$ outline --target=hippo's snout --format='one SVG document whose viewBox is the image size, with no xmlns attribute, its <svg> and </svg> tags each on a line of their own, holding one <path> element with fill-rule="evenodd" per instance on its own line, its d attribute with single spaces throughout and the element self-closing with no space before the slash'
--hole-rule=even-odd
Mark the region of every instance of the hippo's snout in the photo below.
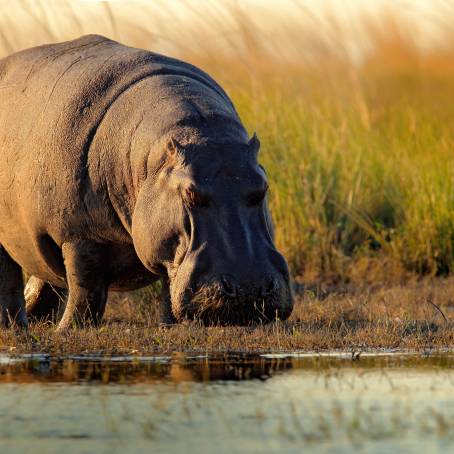
<svg viewBox="0 0 454 454">
<path fill-rule="evenodd" d="M 293 301 L 289 285 L 284 277 L 280 278 L 273 277 L 267 279 L 260 285 L 252 283 L 248 285 L 240 284 L 232 275 L 221 274 L 218 278 L 199 284 L 194 291 L 187 290 L 179 303 L 172 305 L 174 314 L 177 320 L 198 320 L 207 325 L 248 325 L 260 323 L 268 323 L 277 319 L 284 320 L 288 318 L 293 308 Z"/>
<path fill-rule="evenodd" d="M 237 292 L 238 288 L 236 283 L 232 277 L 226 274 L 222 274 L 220 277 L 221 288 L 220 288 L 222 293 L 226 296 L 231 298 L 235 298 L 237 296 Z"/>
<path fill-rule="evenodd" d="M 225 297 L 232 298 L 236 298 L 242 291 L 241 285 L 239 284 L 233 276 L 227 274 L 223 274 L 219 276 L 218 280 L 220 284 L 220 291 Z M 257 288 L 257 296 L 260 298 L 266 298 L 272 295 L 278 288 L 278 283 L 277 279 L 273 278 L 269 278 Z"/>
</svg>

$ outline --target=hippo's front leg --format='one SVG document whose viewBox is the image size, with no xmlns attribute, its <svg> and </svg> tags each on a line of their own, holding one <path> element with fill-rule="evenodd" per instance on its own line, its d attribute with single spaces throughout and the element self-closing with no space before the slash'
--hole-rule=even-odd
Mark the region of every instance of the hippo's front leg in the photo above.
<svg viewBox="0 0 454 454">
<path fill-rule="evenodd" d="M 84 326 L 92 324 L 97 325 L 101 320 L 103 316 L 106 304 L 108 285 L 104 272 L 105 266 L 105 258 L 103 245 L 90 241 L 80 241 L 75 243 L 63 243 L 62 250 L 69 293 L 66 308 L 57 329 L 59 332 L 64 331 L 73 326 Z"/>
<path fill-rule="evenodd" d="M 171 304 L 169 284 L 169 280 L 162 280 L 162 287 L 160 313 L 160 323 L 163 325 L 175 324 L 176 320 L 174 315 L 172 311 Z"/>
</svg>

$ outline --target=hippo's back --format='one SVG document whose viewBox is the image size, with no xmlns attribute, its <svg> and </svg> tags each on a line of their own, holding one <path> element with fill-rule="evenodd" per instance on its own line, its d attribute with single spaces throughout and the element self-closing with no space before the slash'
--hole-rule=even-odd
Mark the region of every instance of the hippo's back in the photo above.
<svg viewBox="0 0 454 454">
<path fill-rule="evenodd" d="M 166 75 L 188 77 L 213 91 L 235 112 L 230 101 L 220 86 L 204 72 L 193 66 L 181 61 L 147 51 L 128 47 L 99 35 L 89 35 L 72 41 L 32 48 L 12 55 L 0 61 L 0 140 L 3 154 L 11 155 L 15 159 L 30 159 L 31 155 L 42 157 L 52 152 L 49 147 L 57 152 L 54 158 L 62 155 L 64 168 L 71 167 L 71 160 L 78 160 L 89 147 L 97 128 L 111 105 L 126 91 L 146 78 Z"/>
<path fill-rule="evenodd" d="M 232 104 L 218 84 L 201 70 L 181 61 L 139 49 L 131 48 L 97 35 L 89 35 L 72 41 L 33 48 L 12 55 L 0 61 L 0 218 L 0 242 L 20 265 L 28 271 L 39 276 L 41 268 L 46 269 L 58 260 L 59 248 L 64 240 L 63 235 L 77 236 L 89 230 L 94 217 L 87 205 L 87 192 L 91 190 L 90 148 L 100 125 L 118 98 L 144 81 L 153 78 L 174 80 L 178 77 L 191 80 L 211 94 L 216 109 L 240 123 Z M 42 276 L 48 278 L 48 273 L 42 272 Z"/>
</svg>

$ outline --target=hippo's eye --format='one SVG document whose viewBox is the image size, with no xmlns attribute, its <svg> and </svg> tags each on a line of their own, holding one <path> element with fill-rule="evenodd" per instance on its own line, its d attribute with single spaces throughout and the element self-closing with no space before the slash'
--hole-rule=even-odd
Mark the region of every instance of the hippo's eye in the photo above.
<svg viewBox="0 0 454 454">
<path fill-rule="evenodd" d="M 259 205 L 262 203 L 266 195 L 268 187 L 266 186 L 265 188 L 260 190 L 254 191 L 248 194 L 246 200 L 247 206 L 251 207 Z"/>
<path fill-rule="evenodd" d="M 186 188 L 183 192 L 183 198 L 185 205 L 189 208 L 200 208 L 209 206 L 209 199 L 193 188 Z"/>
</svg>

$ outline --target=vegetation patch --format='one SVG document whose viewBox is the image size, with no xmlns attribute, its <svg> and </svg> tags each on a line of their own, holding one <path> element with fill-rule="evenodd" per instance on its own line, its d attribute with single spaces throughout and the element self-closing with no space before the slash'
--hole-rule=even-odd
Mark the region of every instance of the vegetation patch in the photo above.
<svg viewBox="0 0 454 454">
<path fill-rule="evenodd" d="M 184 324 L 161 326 L 159 322 L 158 300 L 151 295 L 141 294 L 111 295 L 104 323 L 99 328 L 74 329 L 65 334 L 55 333 L 55 324 L 40 322 L 32 323 L 28 334 L 18 333 L 11 330 L 0 330 L 0 348 L 5 353 L 15 354 L 37 352 L 55 355 L 86 354 L 114 355 L 121 354 L 135 355 L 166 354 L 177 352 L 218 353 L 227 352 L 266 352 L 343 350 L 355 354 L 372 349 L 409 349 L 421 351 L 428 349 L 443 349 L 454 346 L 454 300 L 454 278 L 431 280 L 427 279 L 403 285 L 369 286 L 358 289 L 343 287 L 332 288 L 315 287 L 303 291 L 297 296 L 294 312 L 287 322 L 276 321 L 270 324 L 244 327 L 207 327 L 197 321 Z"/>
<path fill-rule="evenodd" d="M 262 145 L 259 159 L 265 165 L 270 181 L 270 202 L 276 229 L 277 244 L 289 261 L 294 275 L 327 280 L 350 280 L 358 276 L 365 260 L 386 263 L 381 269 L 393 276 L 398 267 L 403 273 L 447 275 L 454 269 L 454 35 L 451 25 L 454 17 L 453 6 L 437 4 L 433 13 L 406 14 L 400 5 L 387 2 L 373 10 L 356 8 L 357 12 L 346 20 L 321 7 L 313 11 L 299 2 L 290 2 L 279 12 L 268 2 L 255 2 L 254 6 L 225 4 L 206 6 L 203 14 L 189 2 L 180 2 L 178 14 L 162 2 L 136 1 L 133 6 L 117 2 L 74 2 L 63 0 L 46 9 L 43 3 L 14 0 L 0 7 L 0 54 L 4 55 L 30 46 L 76 38 L 84 34 L 96 32 L 130 45 L 178 57 L 202 68 L 219 81 L 231 97 L 250 133 L 257 132 Z M 29 31 L 17 34 L 17 27 Z"/>
</svg>

